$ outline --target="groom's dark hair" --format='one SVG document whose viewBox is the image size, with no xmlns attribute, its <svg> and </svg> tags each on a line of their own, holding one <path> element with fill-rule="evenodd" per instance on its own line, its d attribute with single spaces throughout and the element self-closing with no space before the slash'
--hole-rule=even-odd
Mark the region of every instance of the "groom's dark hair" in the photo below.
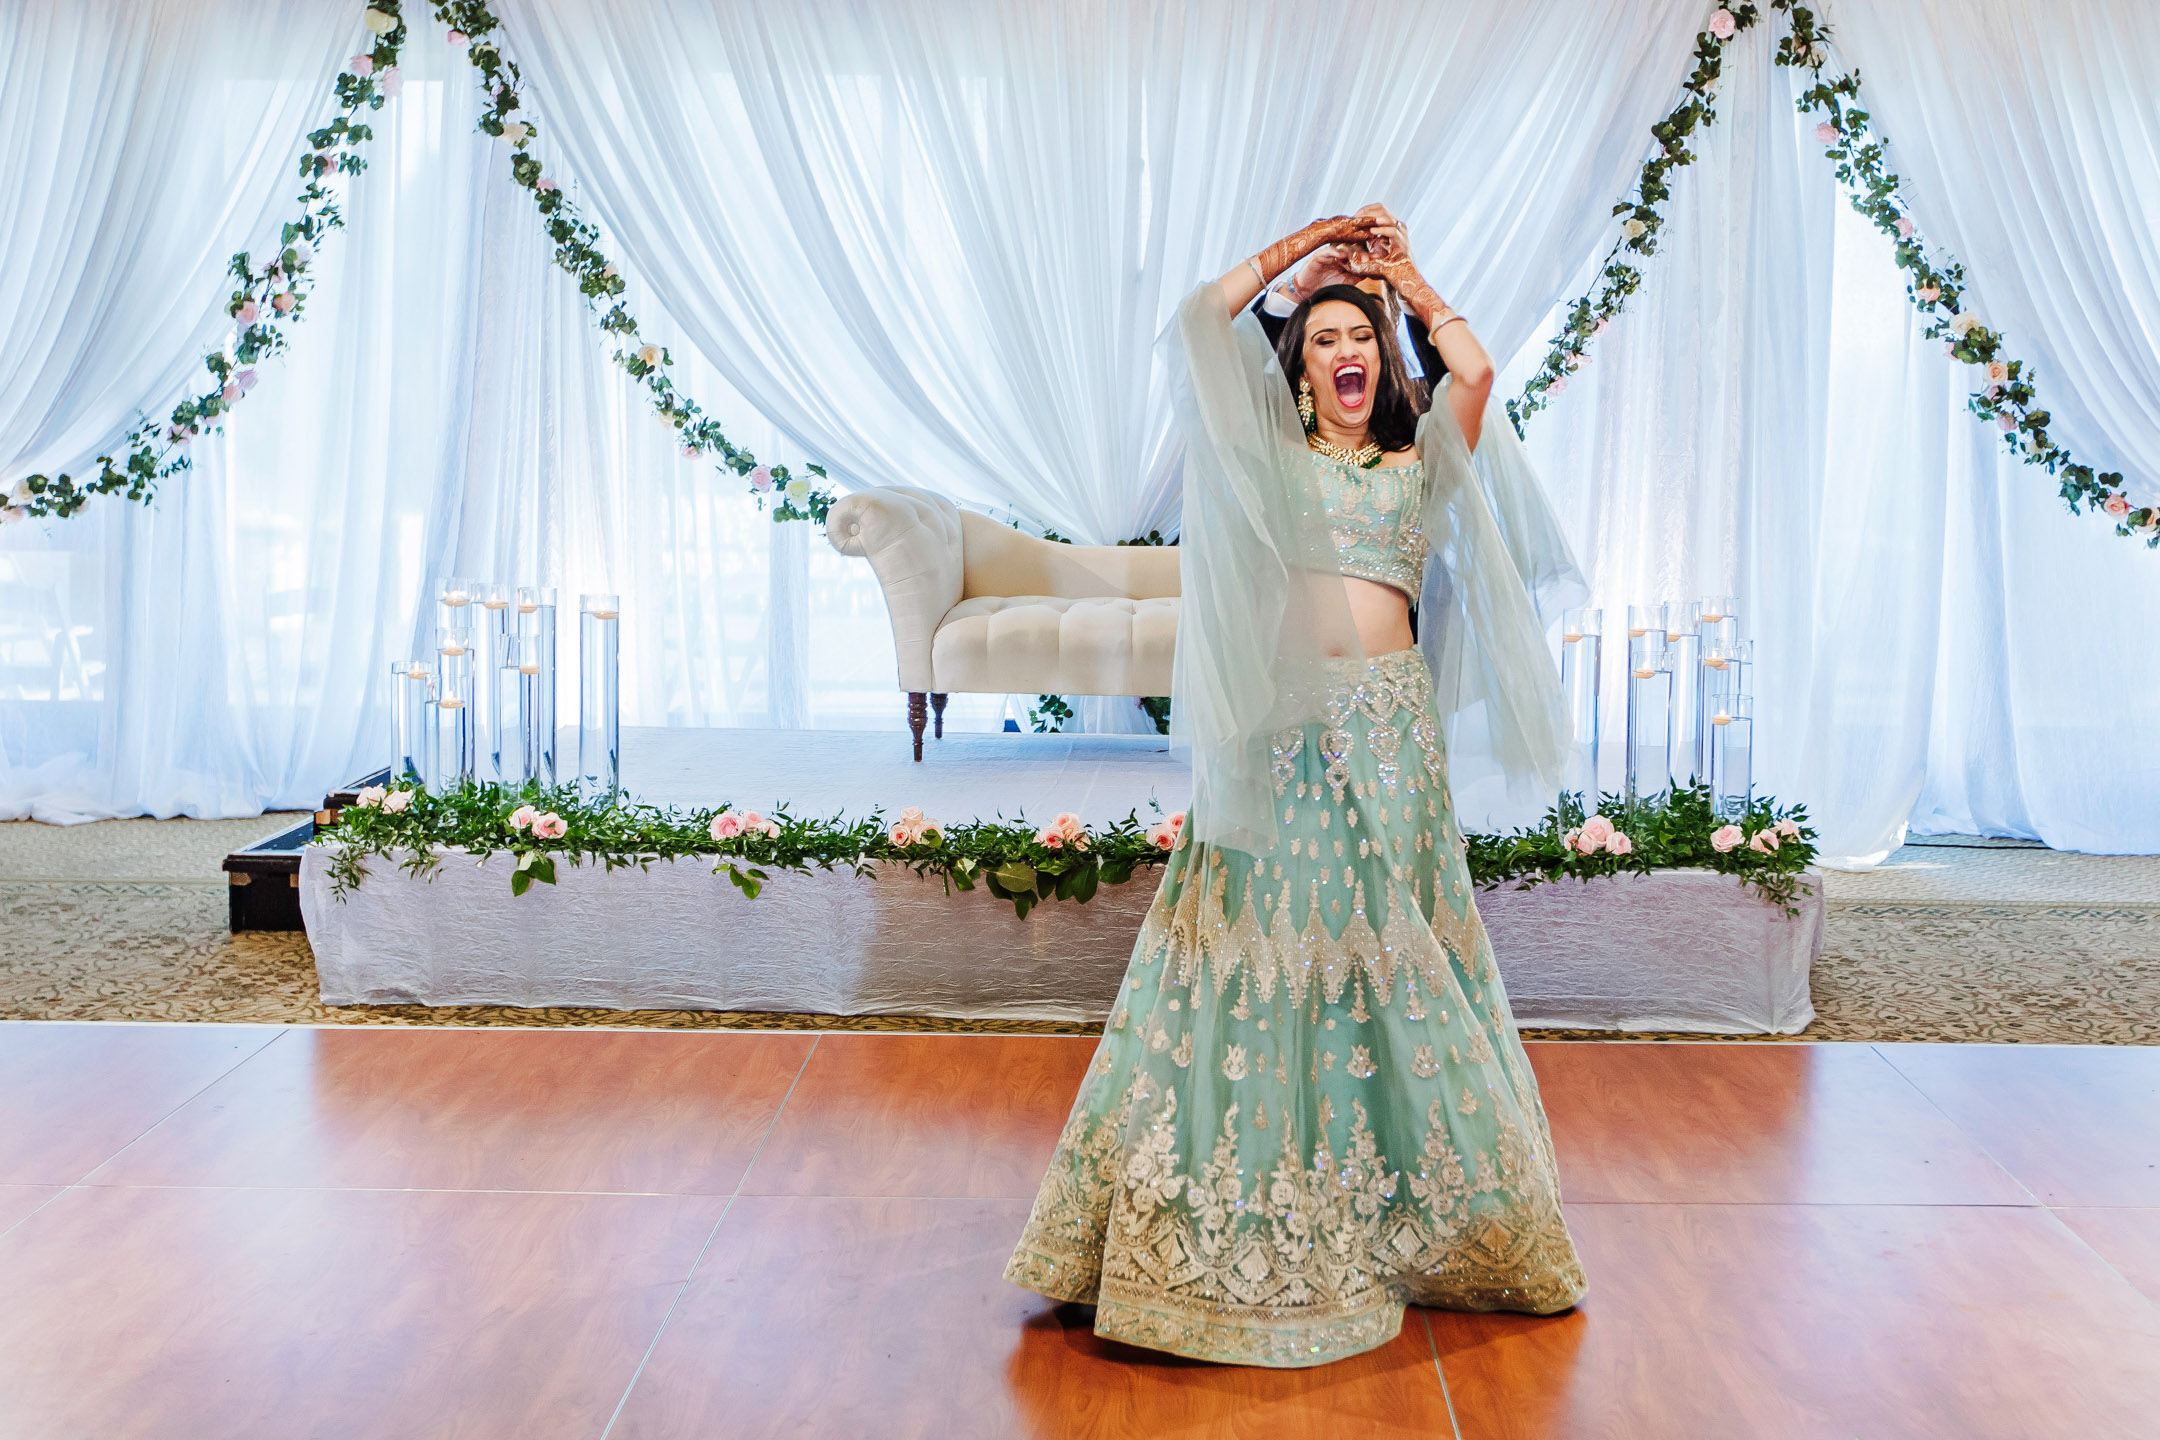
<svg viewBox="0 0 2160 1440">
<path fill-rule="evenodd" d="M 1287 318 L 1276 344 L 1277 358 L 1294 395 L 1306 372 L 1302 350 L 1311 311 L 1319 303 L 1337 300 L 1354 304 L 1364 312 L 1374 329 L 1381 355 L 1381 373 L 1376 378 L 1370 430 L 1371 441 L 1390 453 L 1412 447 L 1419 419 L 1431 401 L 1423 385 L 1414 385 L 1408 376 L 1391 319 L 1381 301 L 1365 291 L 1351 285 L 1336 284 L 1320 288 Z"/>
</svg>

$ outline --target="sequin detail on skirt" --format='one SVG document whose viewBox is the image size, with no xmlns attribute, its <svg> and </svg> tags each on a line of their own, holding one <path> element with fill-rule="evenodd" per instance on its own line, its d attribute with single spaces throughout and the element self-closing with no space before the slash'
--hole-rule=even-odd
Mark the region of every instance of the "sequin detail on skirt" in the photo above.
<svg viewBox="0 0 2160 1440">
<path fill-rule="evenodd" d="M 1096 1303 L 1098 1334 L 1207 1360 L 1277 1366 L 1313 1365 L 1384 1344 L 1399 1331 L 1405 1304 L 1550 1313 L 1572 1306 L 1586 1283 L 1562 1215 L 1548 1128 L 1472 896 L 1460 834 L 1450 810 L 1440 732 L 1422 657 L 1411 650 L 1342 666 L 1325 720 L 1278 736 L 1271 750 L 1282 840 L 1268 858 L 1191 843 L 1175 851 L 1138 940 L 1128 976 L 1007 1271 L 1007 1279 L 1057 1299 Z"/>
</svg>

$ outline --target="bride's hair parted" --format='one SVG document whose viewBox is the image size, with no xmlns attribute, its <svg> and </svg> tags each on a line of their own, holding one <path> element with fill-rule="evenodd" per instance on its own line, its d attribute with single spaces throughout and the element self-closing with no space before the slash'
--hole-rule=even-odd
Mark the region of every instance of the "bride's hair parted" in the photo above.
<svg viewBox="0 0 2160 1440">
<path fill-rule="evenodd" d="M 1371 441 L 1390 453 L 1413 446 L 1418 422 L 1431 400 L 1425 386 L 1410 379 L 1399 346 L 1395 327 L 1382 300 L 1351 285 L 1337 284 L 1322 287 L 1296 308 L 1283 327 L 1276 345 L 1277 358 L 1294 395 L 1305 374 L 1303 348 L 1310 314 L 1315 305 L 1332 300 L 1350 302 L 1364 311 L 1374 329 L 1381 356 L 1369 429 Z"/>
</svg>

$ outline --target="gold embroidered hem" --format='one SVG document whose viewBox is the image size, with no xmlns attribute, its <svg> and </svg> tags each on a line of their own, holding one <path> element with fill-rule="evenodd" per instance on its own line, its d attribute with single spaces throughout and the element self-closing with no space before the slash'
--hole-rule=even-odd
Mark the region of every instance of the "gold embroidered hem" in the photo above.
<svg viewBox="0 0 2160 1440">
<path fill-rule="evenodd" d="M 1097 1304 L 1097 1333 L 1130 1343 L 1233 1364 L 1312 1365 L 1384 1344 L 1399 1331 L 1404 1303 L 1549 1314 L 1574 1304 L 1585 1284 L 1562 1214 L 1547 1125 L 1475 904 L 1447 796 L 1440 731 L 1421 657 L 1405 651 L 1341 669 L 1326 720 L 1276 737 L 1274 774 L 1283 838 L 1268 857 L 1183 843 L 1171 857 L 1113 1012 L 1006 1275 L 1052 1298 Z"/>
</svg>

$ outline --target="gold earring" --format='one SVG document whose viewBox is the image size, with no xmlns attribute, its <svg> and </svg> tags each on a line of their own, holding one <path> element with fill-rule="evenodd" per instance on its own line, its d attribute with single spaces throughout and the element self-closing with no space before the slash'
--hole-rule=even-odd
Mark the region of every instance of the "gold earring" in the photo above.
<svg viewBox="0 0 2160 1440">
<path fill-rule="evenodd" d="M 1308 377 L 1301 377 L 1297 406 L 1304 431 L 1309 435 L 1315 432 L 1317 423 L 1313 391 Z"/>
</svg>

